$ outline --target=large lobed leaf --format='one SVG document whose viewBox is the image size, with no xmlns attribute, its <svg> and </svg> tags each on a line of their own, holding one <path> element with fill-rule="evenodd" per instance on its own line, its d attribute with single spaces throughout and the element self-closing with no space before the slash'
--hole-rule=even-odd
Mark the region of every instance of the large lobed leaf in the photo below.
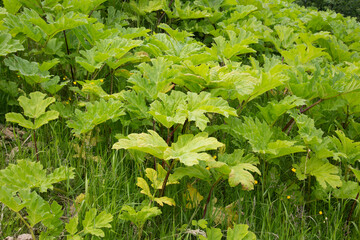
<svg viewBox="0 0 360 240">
<path fill-rule="evenodd" d="M 44 192 L 48 189 L 52 189 L 54 187 L 52 185 L 56 183 L 65 180 L 74 178 L 73 168 L 62 167 L 55 169 L 53 173 L 47 175 L 47 172 L 39 162 L 32 162 L 28 160 L 18 160 L 16 165 L 11 163 L 6 169 L 0 170 L 0 185 L 4 186 L 12 192 L 14 193 L 20 190 L 24 190 L 28 189 L 39 188 L 40 192 Z"/>
<path fill-rule="evenodd" d="M 127 138 L 121 139 L 113 145 L 113 149 L 135 149 L 143 152 L 148 153 L 158 158 L 166 160 L 174 159 L 178 160 L 188 166 L 191 166 L 199 163 L 199 159 L 205 161 L 212 157 L 203 151 L 214 150 L 224 145 L 216 140 L 216 138 L 210 137 L 205 132 L 197 134 L 198 135 L 187 134 L 179 136 L 178 140 L 169 147 L 165 141 L 155 132 L 151 130 L 148 130 L 148 134 L 144 133 L 138 134 L 130 134 Z"/>
<path fill-rule="evenodd" d="M 5 32 L 1 32 L 0 35 L 0 56 L 5 56 L 9 54 L 10 53 L 24 50 L 24 48 L 20 42 L 19 40 L 12 39 L 11 34 L 9 34 Z"/>
<path fill-rule="evenodd" d="M 119 216 L 120 219 L 130 221 L 134 223 L 138 228 L 141 228 L 147 220 L 154 217 L 159 215 L 162 213 L 160 209 L 156 207 L 152 207 L 146 206 L 142 207 L 140 211 L 137 211 L 133 208 L 127 205 L 126 205 L 121 208 L 121 212 Z"/>
<path fill-rule="evenodd" d="M 339 168 L 333 165 L 326 160 L 325 159 L 321 159 L 314 157 L 309 158 L 303 157 L 301 160 L 300 164 L 295 164 L 293 165 L 296 170 L 296 175 L 299 180 L 303 180 L 310 175 L 315 176 L 316 179 L 323 188 L 326 188 L 328 183 L 332 188 L 340 187 L 343 184 L 338 174 Z"/>
<path fill-rule="evenodd" d="M 187 166 L 191 166 L 199 163 L 200 160 L 205 161 L 212 157 L 203 151 L 214 150 L 225 145 L 219 142 L 218 142 L 216 138 L 211 137 L 209 138 L 207 133 L 203 132 L 196 135 L 189 134 L 181 135 L 178 139 L 176 143 L 172 143 L 171 147 L 167 148 L 164 153 L 164 160 L 176 159 Z"/>
<path fill-rule="evenodd" d="M 89 132 L 96 126 L 108 120 L 117 120 L 121 116 L 125 114 L 122 102 L 116 100 L 110 99 L 106 102 L 104 99 L 100 99 L 100 101 L 95 101 L 94 103 L 90 103 L 90 102 L 86 104 L 86 111 L 81 111 L 78 109 L 75 110 L 75 114 L 72 119 L 67 121 L 67 125 L 72 128 L 74 133 L 78 135 Z"/>
<path fill-rule="evenodd" d="M 196 125 L 200 130 L 204 130 L 209 120 L 205 115 L 205 113 L 218 113 L 227 117 L 230 115 L 237 116 L 235 109 L 231 108 L 225 100 L 220 97 L 212 97 L 210 93 L 202 92 L 199 94 L 188 92 L 187 95 L 178 91 L 172 91 L 170 95 L 159 93 L 158 97 L 160 98 L 161 102 L 157 100 L 151 104 L 149 113 L 158 121 L 168 128 L 172 127 L 175 123 L 184 124 L 185 120 L 194 121 Z"/>
<path fill-rule="evenodd" d="M 95 208 L 91 208 L 85 215 L 85 217 L 82 223 L 82 224 L 84 228 L 84 234 L 89 233 L 96 236 L 100 237 L 104 237 L 106 235 L 105 234 L 101 228 L 111 228 L 110 222 L 112 222 L 113 218 L 113 216 L 105 211 L 101 212 L 102 213 L 97 214 L 97 210 Z"/>
<path fill-rule="evenodd" d="M 131 134 L 127 136 L 127 138 L 117 140 L 119 141 L 113 145 L 113 149 L 133 149 L 148 153 L 158 158 L 163 159 L 164 153 L 164 152 L 168 147 L 167 143 L 155 132 L 151 130 L 148 130 L 149 134 L 144 133 L 138 134 Z"/>
</svg>

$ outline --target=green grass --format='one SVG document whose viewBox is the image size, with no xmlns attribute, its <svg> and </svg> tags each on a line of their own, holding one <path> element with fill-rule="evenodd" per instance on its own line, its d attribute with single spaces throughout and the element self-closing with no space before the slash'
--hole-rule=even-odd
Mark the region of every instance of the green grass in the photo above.
<svg viewBox="0 0 360 240">
<path fill-rule="evenodd" d="M 106 239 L 135 239 L 137 231 L 135 226 L 118 218 L 121 207 L 125 204 L 135 206 L 145 199 L 136 185 L 136 178 L 144 175 L 144 167 L 153 165 L 150 159 L 141 166 L 131 159 L 128 153 L 123 150 L 116 151 L 111 149 L 111 145 L 106 139 L 92 147 L 86 147 L 87 160 L 75 158 L 74 145 L 79 143 L 65 126 L 63 122 L 51 123 L 38 131 L 39 157 L 42 164 L 49 169 L 64 165 L 76 167 L 76 179 L 56 185 L 54 192 L 44 195 L 46 199 L 58 201 L 67 211 L 67 215 L 70 216 L 70 208 L 78 195 L 83 193 L 87 196 L 81 206 L 84 210 L 93 207 L 101 210 L 105 210 L 114 215 L 111 230 L 106 230 Z M 211 224 L 216 225 L 222 229 L 227 229 L 226 219 L 232 216 L 224 215 L 222 222 L 216 221 L 216 211 L 212 211 L 213 207 L 224 207 L 233 202 L 237 202 L 233 212 L 237 214 L 235 222 L 247 224 L 259 239 L 355 239 L 359 234 L 359 221 L 353 221 L 357 219 L 358 206 L 350 224 L 350 235 L 346 238 L 344 228 L 353 200 L 341 201 L 334 201 L 330 198 L 328 202 L 314 201 L 307 203 L 300 204 L 298 200 L 277 194 L 281 182 L 271 177 L 271 170 L 263 171 L 263 176 L 258 178 L 258 183 L 253 191 L 243 191 L 241 187 L 229 188 L 226 182 L 222 182 L 216 187 L 212 197 L 217 199 L 215 204 L 210 204 L 206 219 Z M 199 220 L 202 216 L 204 200 L 196 209 L 187 209 L 180 206 L 186 204 L 184 193 L 188 180 L 180 184 L 169 186 L 167 190 L 167 194 L 174 197 L 179 206 L 162 208 L 162 215 L 146 223 L 143 236 L 147 239 L 195 239 L 193 235 L 178 231 L 184 223 L 191 225 L 191 220 Z M 9 163 L 13 163 L 15 159 L 30 158 L 35 159 L 33 148 L 25 145 L 26 133 L 21 139 L 17 136 L 15 128 L 15 138 L 10 141 L 2 139 L 2 155 L 16 147 L 20 149 Z M 3 206 L 0 213 L 1 217 L 1 238 L 17 233 L 27 232 L 14 214 Z M 194 185 L 206 199 L 210 186 L 209 184 L 198 182 Z M 91 156 L 101 156 L 101 160 L 94 160 Z M 264 176 L 268 178 L 263 186 Z M 8 163 L 6 163 L 1 167 L 4 168 Z M 318 212 L 322 210 L 322 216 Z"/>
</svg>

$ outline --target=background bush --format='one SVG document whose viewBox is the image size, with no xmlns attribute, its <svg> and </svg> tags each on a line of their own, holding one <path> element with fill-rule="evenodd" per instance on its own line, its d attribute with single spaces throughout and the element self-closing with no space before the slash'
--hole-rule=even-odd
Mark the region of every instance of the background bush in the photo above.
<svg viewBox="0 0 360 240">
<path fill-rule="evenodd" d="M 346 16 L 356 17 L 356 18 L 360 19 L 360 0 L 297 0 L 295 2 L 306 7 L 315 7 L 320 10 L 329 10 L 327 9 L 333 10 L 338 13 L 340 13 Z"/>
</svg>

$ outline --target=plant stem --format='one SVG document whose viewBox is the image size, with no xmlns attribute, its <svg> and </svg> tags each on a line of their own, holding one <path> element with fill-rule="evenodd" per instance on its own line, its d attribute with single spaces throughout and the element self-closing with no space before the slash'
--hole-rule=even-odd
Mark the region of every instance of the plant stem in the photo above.
<svg viewBox="0 0 360 240">
<path fill-rule="evenodd" d="M 212 193 L 216 185 L 222 180 L 222 176 L 220 176 L 213 185 L 212 185 L 207 198 L 206 204 L 205 204 L 202 218 L 205 218 L 207 210 L 208 205 L 210 201 Z"/>
<path fill-rule="evenodd" d="M 300 114 L 304 113 L 320 103 L 325 100 L 328 100 L 326 99 L 320 99 L 308 107 L 304 109 L 302 109 L 300 110 Z M 293 126 L 294 122 L 294 121 L 293 117 L 285 126 L 282 130 L 284 132 L 290 128 L 290 130 L 288 132 L 290 131 L 292 126 Z"/>
<path fill-rule="evenodd" d="M 168 170 L 163 183 L 162 188 L 159 194 L 160 197 L 164 196 L 166 185 L 171 172 L 171 171 L 175 165 L 176 161 L 177 160 L 172 160 L 172 162 Z"/>
<path fill-rule="evenodd" d="M 144 223 L 139 229 L 138 236 L 138 240 L 141 240 L 142 235 L 143 231 L 143 229 Z"/>
<path fill-rule="evenodd" d="M 27 227 L 29 230 L 33 240 L 36 240 L 36 238 L 32 228 L 21 215 L 19 212 L 16 212 L 17 215 L 21 220 Z"/>
<path fill-rule="evenodd" d="M 165 10 L 160 17 L 157 22 L 157 26 L 158 26 L 165 15 Z M 174 1 L 175 0 L 171 0 L 168 6 L 170 8 L 172 5 Z"/>
<path fill-rule="evenodd" d="M 349 235 L 350 231 L 349 222 L 353 213 L 355 207 L 359 197 L 359 193 L 357 193 L 357 195 L 351 209 L 345 225 L 347 229 L 346 235 Z"/>
<path fill-rule="evenodd" d="M 33 139 L 34 143 L 35 153 L 37 160 L 38 163 L 39 161 L 38 151 L 37 146 L 36 135 L 35 131 L 36 131 L 34 128 L 33 133 Z"/>
<path fill-rule="evenodd" d="M 169 146 L 169 142 L 170 143 L 172 137 L 173 137 L 174 134 L 177 129 L 180 125 L 179 123 L 177 126 L 173 128 L 173 129 L 169 134 L 169 128 L 168 131 L 167 141 L 166 141 Z"/>
<path fill-rule="evenodd" d="M 342 125 L 344 130 L 345 129 L 346 129 L 348 125 L 349 115 L 349 105 L 347 105 L 346 116 L 344 123 Z"/>
<path fill-rule="evenodd" d="M 63 33 L 66 46 L 67 54 L 69 56 L 70 56 L 70 52 L 69 48 L 66 34 L 65 30 L 63 30 Z M 70 62 L 70 67 L 72 78 L 73 83 L 75 81 L 74 70 L 72 65 Z"/>
</svg>

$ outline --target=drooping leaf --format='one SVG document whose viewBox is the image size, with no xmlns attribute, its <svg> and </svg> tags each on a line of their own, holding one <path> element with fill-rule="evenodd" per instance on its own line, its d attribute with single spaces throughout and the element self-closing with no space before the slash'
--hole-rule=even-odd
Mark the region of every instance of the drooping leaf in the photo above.
<svg viewBox="0 0 360 240">
<path fill-rule="evenodd" d="M 69 81 L 61 81 L 60 83 L 60 79 L 57 75 L 50 80 L 46 82 L 41 83 L 42 88 L 46 90 L 48 92 L 53 95 L 55 94 L 63 88 Z"/>
<path fill-rule="evenodd" d="M 53 217 L 51 210 L 50 204 L 42 198 L 35 192 L 26 191 L 22 190 L 24 191 L 20 191 L 20 195 L 23 200 L 25 203 L 27 214 L 27 218 L 31 227 L 33 227 L 38 223 L 51 218 Z"/>
<path fill-rule="evenodd" d="M 187 201 L 186 206 L 186 208 L 191 209 L 196 208 L 201 202 L 204 198 L 193 185 L 189 184 L 187 184 L 187 192 L 183 195 L 185 196 Z"/>
<path fill-rule="evenodd" d="M 109 120 L 115 121 L 121 116 L 125 114 L 123 106 L 124 106 L 122 102 L 116 100 L 110 99 L 106 102 L 104 99 L 100 99 L 100 101 L 96 101 L 93 103 L 90 102 L 86 104 L 86 111 L 84 112 L 77 109 L 75 110 L 75 114 L 72 119 L 67 121 L 67 125 L 72 128 L 74 133 L 79 135 L 90 131 L 96 126 L 100 124 Z"/>
<path fill-rule="evenodd" d="M 176 205 L 174 199 L 167 197 L 161 197 L 157 198 L 158 197 L 154 198 L 154 201 L 158 203 L 160 206 L 164 206 L 162 205 L 166 204 L 170 206 L 174 206 Z"/>
<path fill-rule="evenodd" d="M 351 169 L 355 176 L 358 182 L 360 182 L 360 170 L 353 168 L 351 168 Z"/>
<path fill-rule="evenodd" d="M 255 181 L 252 175 L 249 171 L 256 172 L 260 175 L 260 172 L 257 167 L 256 167 L 251 164 L 247 163 L 242 163 L 244 164 L 238 164 L 235 166 L 231 167 L 231 171 L 229 175 L 229 185 L 232 187 L 236 186 L 240 183 L 242 184 L 243 188 L 247 190 L 251 190 L 253 189 L 254 181 Z"/>
<path fill-rule="evenodd" d="M 210 155 L 203 152 L 209 150 L 214 150 L 224 145 L 216 140 L 218 139 L 212 137 L 208 137 L 207 133 L 203 132 L 196 135 L 189 134 L 181 135 L 178 139 L 176 143 L 172 143 L 171 147 L 166 149 L 164 153 L 164 160 L 177 159 L 182 163 L 188 166 L 192 166 L 193 165 L 198 164 L 199 160 L 205 160 L 209 159 Z"/>
<path fill-rule="evenodd" d="M 360 193 L 360 187 L 358 183 L 357 182 L 349 181 L 343 181 L 341 186 L 339 189 L 335 189 L 334 191 L 334 195 L 336 198 L 345 199 L 355 199 L 358 193 Z"/>
<path fill-rule="evenodd" d="M 6 205 L 7 207 L 16 212 L 18 212 L 25 207 L 25 205 L 17 195 L 13 193 L 13 190 L 8 188 L 4 185 L 2 186 L 0 186 L 0 202 Z"/>
<path fill-rule="evenodd" d="M 320 129 L 316 129 L 315 127 L 314 120 L 303 114 L 298 114 L 297 115 L 295 111 L 289 111 L 291 116 L 295 119 L 296 125 L 297 125 L 299 129 L 298 131 L 300 136 L 304 141 L 307 145 L 308 144 L 312 145 L 319 144 L 323 141 L 322 139 L 323 131 Z"/>
<path fill-rule="evenodd" d="M 14 55 L 14 56 L 6 58 L 4 61 L 5 65 L 9 67 L 10 70 L 14 71 L 18 71 L 21 75 L 25 76 L 25 78 L 30 84 L 37 83 L 45 82 L 49 80 L 51 76 L 48 71 L 41 71 L 40 68 L 40 64 L 36 62 L 30 62 L 22 58 L 18 57 Z"/>
<path fill-rule="evenodd" d="M 223 154 L 219 155 L 219 162 L 225 163 L 215 168 L 216 170 L 225 175 L 226 178 L 228 178 L 229 186 L 234 187 L 241 183 L 243 189 L 247 190 L 251 190 L 254 188 L 254 184 L 255 180 L 251 172 L 255 172 L 261 175 L 260 171 L 255 165 L 259 163 L 257 158 L 250 154 L 244 156 L 244 150 L 237 149 L 231 154 Z"/>
<path fill-rule="evenodd" d="M 159 164 L 157 164 L 156 169 L 148 168 L 145 170 L 146 174 L 146 177 L 150 180 L 152 184 L 151 185 L 153 189 L 162 189 L 162 186 L 164 181 L 167 174 L 167 171 Z M 174 178 L 173 174 L 170 174 L 166 183 L 166 187 L 168 185 L 174 184 L 178 184 L 177 178 Z"/>
<path fill-rule="evenodd" d="M 201 92 L 200 94 L 196 94 L 188 91 L 187 98 L 187 113 L 189 121 L 195 121 L 196 126 L 201 130 L 204 130 L 209 120 L 204 114 L 205 112 L 216 113 L 226 116 L 224 117 L 233 116 L 237 116 L 235 109 L 231 108 L 228 104 L 228 102 L 223 99 L 219 97 L 215 98 L 216 97 L 211 97 L 211 94 L 206 92 Z"/>
<path fill-rule="evenodd" d="M 19 40 L 12 39 L 11 34 L 9 34 L 5 32 L 1 32 L 0 35 L 0 56 L 5 56 L 11 53 L 24 50 L 24 48 L 20 42 L 19 41 Z"/>
<path fill-rule="evenodd" d="M 23 127 L 30 129 L 34 129 L 34 124 L 30 121 L 24 118 L 24 116 L 19 113 L 8 113 L 4 116 L 6 117 L 6 121 L 16 123 Z"/>
<path fill-rule="evenodd" d="M 296 141 L 278 140 L 276 142 L 272 142 L 268 143 L 266 151 L 266 153 L 270 154 L 269 158 L 278 158 L 282 156 L 287 155 L 294 153 L 301 152 L 305 152 L 304 147 L 305 149 L 305 146 L 299 145 L 295 145 Z"/>
<path fill-rule="evenodd" d="M 154 198 L 150 191 L 150 189 L 145 179 L 144 179 L 140 177 L 137 178 L 137 183 L 136 185 L 142 189 L 140 193 L 142 193 L 146 195 L 152 199 Z"/>
<path fill-rule="evenodd" d="M 164 152 L 168 147 L 168 146 L 164 140 L 155 132 L 151 130 L 148 130 L 149 134 L 144 133 L 138 134 L 131 134 L 126 137 L 128 138 L 120 139 L 119 140 L 119 141 L 113 145 L 113 149 L 133 149 L 148 153 L 158 158 L 163 159 L 164 153 Z"/>
<path fill-rule="evenodd" d="M 180 179 L 186 176 L 188 176 L 191 178 L 198 178 L 202 180 L 210 182 L 211 180 L 211 175 L 209 171 L 203 167 L 199 165 L 192 165 L 194 166 L 178 167 L 177 167 L 172 175 L 174 178 L 175 179 Z"/>
<path fill-rule="evenodd" d="M 331 164 L 326 160 L 322 159 L 319 159 L 315 157 L 310 158 L 302 157 L 300 164 L 295 164 L 293 165 L 296 170 L 296 175 L 299 180 L 303 180 L 310 175 L 315 176 L 316 179 L 323 188 L 326 188 L 328 183 L 332 188 L 340 187 L 342 184 L 342 182 L 339 175 L 337 175 L 339 171 L 338 167 Z"/>
<path fill-rule="evenodd" d="M 293 108 L 301 105 L 305 105 L 305 100 L 293 95 L 291 96 L 286 96 L 285 98 L 278 102 L 273 101 L 268 103 L 265 107 L 261 107 L 260 105 L 257 106 L 261 112 L 262 115 L 268 124 L 273 125 L 278 118 L 289 110 Z"/>
</svg>

